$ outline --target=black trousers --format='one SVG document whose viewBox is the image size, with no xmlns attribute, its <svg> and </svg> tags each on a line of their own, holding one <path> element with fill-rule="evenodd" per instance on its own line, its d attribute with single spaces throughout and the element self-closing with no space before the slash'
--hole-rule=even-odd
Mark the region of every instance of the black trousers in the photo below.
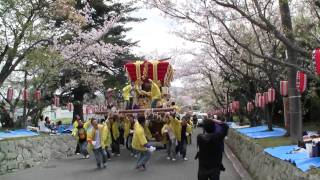
<svg viewBox="0 0 320 180">
<path fill-rule="evenodd" d="M 203 167 L 199 167 L 198 174 L 198 180 L 220 180 L 220 169 L 208 169 Z"/>
<path fill-rule="evenodd" d="M 119 154 L 120 154 L 120 142 L 119 138 L 115 140 L 113 139 L 112 138 L 111 150 L 112 148 L 112 153 Z"/>
<path fill-rule="evenodd" d="M 75 153 L 75 154 L 80 153 L 80 146 L 78 141 L 76 148 Z"/>
<path fill-rule="evenodd" d="M 124 129 L 122 128 L 120 128 L 119 131 L 120 134 L 119 141 L 120 144 L 125 145 L 124 134 Z"/>
<path fill-rule="evenodd" d="M 181 140 L 179 143 L 178 141 L 178 145 L 176 149 L 176 153 L 178 153 L 178 151 L 183 158 L 187 157 L 186 156 L 187 148 L 187 139 L 185 139 Z"/>
</svg>

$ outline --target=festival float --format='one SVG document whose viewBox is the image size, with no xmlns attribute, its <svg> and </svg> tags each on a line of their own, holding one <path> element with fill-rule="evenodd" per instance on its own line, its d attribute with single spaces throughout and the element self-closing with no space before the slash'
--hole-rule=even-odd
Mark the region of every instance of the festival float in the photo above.
<svg viewBox="0 0 320 180">
<path fill-rule="evenodd" d="M 166 108 L 167 106 L 163 103 L 170 97 L 169 90 L 170 84 L 173 79 L 173 69 L 172 65 L 168 61 L 168 59 L 162 59 L 164 60 L 146 61 L 140 61 L 130 62 L 126 63 L 124 67 L 128 80 L 128 86 L 132 86 L 130 88 L 131 99 L 130 100 L 132 105 L 128 108 L 129 107 L 123 107 L 118 110 L 118 113 L 123 114 L 139 113 L 143 113 L 148 110 L 155 112 L 168 112 L 173 111 L 173 108 Z M 161 99 L 158 103 L 156 108 L 151 108 L 151 99 L 150 95 L 151 87 L 149 80 L 151 79 L 161 90 Z M 98 111 L 97 114 L 104 114 L 109 113 L 106 111 Z"/>
<path fill-rule="evenodd" d="M 162 60 L 148 61 L 140 61 L 130 62 L 126 63 L 124 67 L 128 80 L 128 85 L 124 88 L 128 87 L 130 95 L 129 94 L 130 98 L 127 99 L 127 105 L 122 107 L 117 110 L 117 113 L 122 114 L 144 114 L 148 111 L 152 115 L 158 114 L 162 114 L 166 112 L 172 112 L 176 110 L 173 108 L 168 108 L 167 101 L 170 97 L 169 89 L 170 85 L 173 80 L 173 75 L 174 71 L 172 66 L 166 58 Z M 151 118 L 149 126 L 152 135 L 157 141 L 161 141 L 162 137 L 160 132 L 164 122 L 155 120 L 156 118 Z M 161 92 L 161 98 L 157 103 L 155 108 L 151 106 L 152 102 L 151 95 L 151 84 L 150 80 L 158 86 Z M 106 110 L 107 111 L 99 111 L 95 114 L 103 114 L 107 115 L 110 111 Z"/>
</svg>

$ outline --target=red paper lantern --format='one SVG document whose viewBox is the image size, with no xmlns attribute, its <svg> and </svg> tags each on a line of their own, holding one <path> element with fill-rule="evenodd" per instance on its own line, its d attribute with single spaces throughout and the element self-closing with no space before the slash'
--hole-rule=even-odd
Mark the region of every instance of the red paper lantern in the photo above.
<svg viewBox="0 0 320 180">
<path fill-rule="evenodd" d="M 58 96 L 54 96 L 53 100 L 54 102 L 54 106 L 59 107 L 60 105 L 60 98 Z"/>
<path fill-rule="evenodd" d="M 24 89 L 22 92 L 22 97 L 23 101 L 28 101 L 29 97 L 29 93 L 27 89 Z"/>
<path fill-rule="evenodd" d="M 238 111 L 240 108 L 240 102 L 238 101 L 233 101 L 232 104 L 234 111 Z"/>
<path fill-rule="evenodd" d="M 288 81 L 280 81 L 280 92 L 281 96 L 287 96 L 288 94 Z"/>
<path fill-rule="evenodd" d="M 36 90 L 34 95 L 34 99 L 39 102 L 41 99 L 41 91 L 40 90 Z"/>
<path fill-rule="evenodd" d="M 13 99 L 13 88 L 11 87 L 9 87 L 7 91 L 7 99 L 10 103 Z"/>
<path fill-rule="evenodd" d="M 268 101 L 268 92 L 264 92 L 263 94 L 264 98 L 265 105 L 266 104 L 270 103 Z"/>
<path fill-rule="evenodd" d="M 99 112 L 99 107 L 98 106 L 94 106 L 94 112 Z"/>
<path fill-rule="evenodd" d="M 67 103 L 67 108 L 71 113 L 73 111 L 74 107 L 73 108 L 73 103 L 69 103 L 71 102 Z"/>
<path fill-rule="evenodd" d="M 90 106 L 86 106 L 86 113 L 87 115 L 92 113 L 91 112 Z"/>
<path fill-rule="evenodd" d="M 235 111 L 233 107 L 233 103 L 230 103 L 229 106 L 230 112 L 232 113 L 236 112 Z"/>
<path fill-rule="evenodd" d="M 317 75 L 320 75 L 320 49 L 319 48 L 313 51 L 313 57 L 315 65 L 315 70 Z"/>
<path fill-rule="evenodd" d="M 252 102 L 248 102 L 247 105 L 247 110 L 248 112 L 252 112 L 254 108 L 253 103 Z"/>
<path fill-rule="evenodd" d="M 301 71 L 297 71 L 296 78 L 296 86 L 297 90 L 299 93 L 303 93 L 306 89 L 307 83 L 307 75 L 303 72 Z"/>
<path fill-rule="evenodd" d="M 275 89 L 273 88 L 269 88 L 268 91 L 268 103 L 273 103 L 275 100 Z"/>
<path fill-rule="evenodd" d="M 261 94 L 261 96 L 259 96 L 259 103 L 258 107 L 263 108 L 265 107 L 265 99 L 266 101 L 264 94 Z"/>
<path fill-rule="evenodd" d="M 259 98 L 261 95 L 261 93 L 256 93 L 255 100 L 255 106 L 258 107 L 259 107 Z"/>
</svg>

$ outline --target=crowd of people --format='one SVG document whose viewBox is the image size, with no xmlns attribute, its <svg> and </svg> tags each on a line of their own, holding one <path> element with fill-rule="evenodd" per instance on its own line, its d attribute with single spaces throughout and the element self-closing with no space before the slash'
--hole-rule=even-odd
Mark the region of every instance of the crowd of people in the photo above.
<svg viewBox="0 0 320 180">
<path fill-rule="evenodd" d="M 89 158 L 90 151 L 94 153 L 97 168 L 105 168 L 108 160 L 114 157 L 119 157 L 121 153 L 121 146 L 126 147 L 132 157 L 137 158 L 136 169 L 141 171 L 145 170 L 152 153 L 156 148 L 152 146 L 150 142 L 155 141 L 160 141 L 167 152 L 167 159 L 173 162 L 177 160 L 177 155 L 180 155 L 181 159 L 188 161 L 187 150 L 188 144 L 191 144 L 191 140 L 193 124 L 193 118 L 188 114 L 180 118 L 178 114 L 174 112 L 159 114 L 148 112 L 144 114 L 124 114 L 110 113 L 102 119 L 98 119 L 92 118 L 84 122 L 77 115 L 74 121 L 72 135 L 76 137 L 78 141 L 76 152 L 82 155 L 83 158 Z M 225 169 L 222 164 L 223 142 L 224 137 L 227 135 L 228 127 L 226 124 L 220 121 L 216 117 L 211 119 L 205 119 L 203 125 L 204 133 L 197 136 L 197 140 L 198 152 L 196 158 L 199 159 L 199 172 L 198 174 L 199 180 L 212 179 L 219 179 L 220 171 Z M 161 123 L 161 127 L 156 125 Z"/>
<path fill-rule="evenodd" d="M 192 143 L 193 128 L 197 125 L 197 116 L 192 116 L 190 112 L 183 116 L 178 115 L 179 108 L 174 102 L 170 102 L 168 94 L 164 89 L 161 93 L 159 86 L 150 79 L 147 84 L 141 87 L 133 83 L 128 84 L 123 90 L 123 96 L 125 103 L 125 109 L 133 111 L 127 114 L 116 113 L 112 108 L 112 93 L 108 91 L 109 113 L 102 118 L 92 118 L 86 121 L 81 120 L 80 116 L 76 116 L 73 122 L 73 127 L 72 134 L 77 140 L 76 154 L 81 154 L 83 158 L 87 159 L 92 151 L 94 153 L 97 169 L 106 168 L 107 161 L 114 157 L 121 156 L 122 147 L 126 147 L 132 157 L 137 158 L 136 169 L 141 171 L 145 170 L 152 153 L 160 146 L 156 147 L 152 146 L 153 142 L 160 142 L 162 148 L 166 149 L 166 159 L 173 162 L 177 161 L 178 155 L 183 161 L 188 161 L 187 152 L 188 145 Z M 196 158 L 199 162 L 198 180 L 217 180 L 220 176 L 220 171 L 225 169 L 222 164 L 223 140 L 226 135 L 229 127 L 215 117 L 211 119 L 207 118 L 202 124 L 203 130 L 203 134 L 197 135 L 197 142 L 198 152 Z M 162 113 L 156 113 L 152 111 L 145 110 L 144 114 L 135 114 L 135 109 L 147 109 L 150 108 L 170 108 L 170 112 Z"/>
<path fill-rule="evenodd" d="M 177 118 L 175 113 L 157 114 L 147 113 L 143 115 L 123 115 L 115 113 L 110 113 L 103 119 L 99 119 L 92 118 L 84 123 L 77 115 L 73 123 L 73 128 L 72 135 L 76 137 L 78 141 L 76 152 L 83 155 L 83 158 L 89 158 L 89 152 L 93 151 L 97 161 L 97 167 L 101 169 L 110 157 L 120 157 L 120 146 L 125 146 L 130 152 L 131 156 L 138 158 L 137 169 L 145 170 L 145 165 L 150 156 L 150 152 L 154 151 L 156 148 L 150 145 L 150 141 L 160 141 L 167 150 L 167 159 L 169 160 L 176 161 L 176 154 L 179 153 L 184 160 L 188 160 L 186 156 L 187 144 L 191 143 L 192 126 L 192 121 L 186 116 L 181 119 Z M 152 129 L 152 134 L 150 129 Z"/>
</svg>

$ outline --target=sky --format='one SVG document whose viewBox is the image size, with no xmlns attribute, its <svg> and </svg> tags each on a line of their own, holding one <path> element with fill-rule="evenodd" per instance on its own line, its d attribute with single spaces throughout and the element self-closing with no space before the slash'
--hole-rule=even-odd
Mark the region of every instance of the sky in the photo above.
<svg viewBox="0 0 320 180">
<path fill-rule="evenodd" d="M 172 60 L 171 60 L 175 67 L 179 63 L 174 63 L 179 59 L 183 59 L 181 54 L 179 52 L 183 49 L 191 48 L 192 45 L 188 42 L 176 36 L 173 32 L 177 29 L 177 25 L 175 21 L 167 17 L 164 17 L 162 12 L 160 10 L 147 8 L 143 7 L 137 11 L 132 13 L 132 17 L 146 18 L 146 20 L 142 22 L 138 23 L 131 23 L 127 26 L 132 27 L 132 30 L 127 33 L 127 37 L 135 41 L 139 41 L 138 46 L 133 48 L 132 52 L 137 55 L 142 56 L 153 59 L 156 58 L 165 58 L 172 57 Z M 180 79 L 175 79 L 171 86 L 182 87 L 183 85 Z"/>
<path fill-rule="evenodd" d="M 146 20 L 142 22 L 138 23 L 130 23 L 129 26 L 132 27 L 132 30 L 128 32 L 128 38 L 139 41 L 138 46 L 133 49 L 136 54 L 150 56 L 165 56 L 167 52 L 168 53 L 173 52 L 171 51 L 185 45 L 185 42 L 180 38 L 173 34 L 173 32 L 176 28 L 176 23 L 172 20 L 161 15 L 160 11 L 156 9 L 149 9 L 143 8 L 131 14 L 135 17 L 146 18 Z M 152 53 L 156 53 L 155 55 Z"/>
</svg>

